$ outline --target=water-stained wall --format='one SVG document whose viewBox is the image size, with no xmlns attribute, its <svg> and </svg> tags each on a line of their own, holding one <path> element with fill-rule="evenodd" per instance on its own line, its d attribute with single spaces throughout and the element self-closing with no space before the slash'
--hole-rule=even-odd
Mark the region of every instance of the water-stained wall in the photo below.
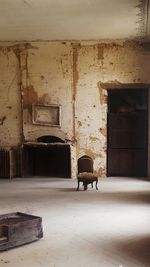
<svg viewBox="0 0 150 267">
<path fill-rule="evenodd" d="M 19 63 L 16 51 L 13 47 L 0 46 L 0 147 L 6 147 L 17 146 L 21 144 L 22 136 L 22 132 L 21 111 L 21 105 L 20 86 Z"/>
<path fill-rule="evenodd" d="M 1 101 L 0 112 L 1 116 L 0 121 L 0 125 L 1 129 L 0 134 L 1 145 L 5 146 L 8 144 L 13 146 L 20 143 L 21 134 L 23 131 L 23 142 L 28 141 L 35 141 L 39 136 L 46 135 L 55 135 L 70 143 L 71 147 L 72 167 L 72 176 L 75 176 L 76 170 L 76 159 L 85 154 L 93 158 L 95 170 L 102 176 L 106 173 L 107 124 L 107 98 L 106 83 L 114 87 L 122 86 L 122 84 L 136 84 L 150 84 L 150 77 L 149 73 L 150 63 L 150 53 L 149 44 L 142 45 L 136 42 L 102 43 L 84 42 L 74 43 L 68 42 L 35 42 L 28 44 L 20 44 L 19 57 L 11 47 L 9 53 L 4 53 L 2 50 L 0 56 L 1 57 L 0 66 L 2 75 L 0 79 Z M 62 109 L 61 120 L 61 127 L 52 127 L 41 125 L 34 125 L 32 122 L 32 104 L 60 104 Z M 7 130 L 11 132 L 10 138 L 5 141 Z M 5 94 L 9 90 L 9 97 Z"/>
<path fill-rule="evenodd" d="M 78 55 L 77 60 L 77 65 L 78 79 L 76 93 L 76 126 L 77 148 L 77 155 L 87 154 L 93 158 L 96 170 L 97 170 L 100 176 L 106 173 L 107 124 L 107 83 L 113 87 L 122 87 L 122 84 L 130 84 L 129 89 L 131 84 L 135 84 L 135 87 L 138 87 L 140 83 L 150 83 L 149 68 L 150 52 L 148 48 L 146 49 L 141 45 L 139 45 L 135 42 L 125 42 L 123 43 L 105 43 L 93 44 L 81 43 L 77 50 Z"/>
<path fill-rule="evenodd" d="M 27 52 L 25 65 L 27 78 L 23 85 L 22 92 L 23 90 L 23 110 L 24 122 L 23 120 L 24 137 L 27 141 L 31 140 L 31 141 L 40 136 L 45 135 L 52 135 L 57 136 L 63 139 L 71 140 L 72 138 L 73 125 L 72 106 L 72 63 L 72 51 L 71 46 L 65 43 L 57 43 L 42 43 L 41 44 L 35 43 L 29 48 Z M 51 127 L 42 125 L 42 126 L 32 124 L 32 112 L 31 108 L 32 104 L 40 104 L 44 105 L 51 104 L 61 105 L 61 127 Z"/>
</svg>

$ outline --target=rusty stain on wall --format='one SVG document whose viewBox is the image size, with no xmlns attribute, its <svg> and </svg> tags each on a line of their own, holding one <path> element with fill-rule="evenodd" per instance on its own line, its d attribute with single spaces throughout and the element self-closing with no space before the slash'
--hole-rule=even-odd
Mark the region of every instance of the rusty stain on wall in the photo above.
<svg viewBox="0 0 150 267">
<path fill-rule="evenodd" d="M 97 48 L 98 46 L 98 52 L 97 57 L 98 55 L 98 60 L 103 60 L 104 58 L 104 44 L 98 44 Z"/>
<path fill-rule="evenodd" d="M 5 113 L 5 115 L 1 120 L 1 125 L 3 125 L 3 128 L 1 134 L 2 145 L 5 146 L 10 146 L 11 144 L 16 146 L 21 143 L 21 132 L 22 124 L 21 120 L 20 95 L 20 70 L 19 66 L 20 52 L 20 44 L 9 44 L 11 43 L 4 45 L 1 42 L 0 49 L 0 59 L 1 65 L 0 63 L 1 73 L 1 81 L 0 81 L 2 89 L 1 94 L 1 103 Z M 7 122 L 4 126 L 4 122 L 6 119 L 7 116 Z M 12 109 L 11 112 L 6 109 Z"/>
<path fill-rule="evenodd" d="M 24 133 L 23 122 L 23 113 L 24 105 L 23 101 L 24 87 L 25 89 L 28 85 L 28 53 L 27 46 L 26 43 L 22 50 L 21 48 L 18 56 L 19 68 L 20 84 L 20 89 L 21 105 L 21 119 L 22 123 L 21 134 L 22 143 L 24 143 L 25 138 Z"/>
<path fill-rule="evenodd" d="M 41 104 L 47 104 L 51 103 L 51 99 L 48 93 L 43 94 L 40 98 L 39 96 L 38 103 Z"/>
<path fill-rule="evenodd" d="M 80 121 L 76 122 L 78 123 L 78 127 L 81 127 L 82 126 L 82 122 Z"/>
<path fill-rule="evenodd" d="M 98 141 L 96 140 L 100 140 L 96 137 L 94 136 L 89 136 L 89 139 L 93 142 Z"/>
<path fill-rule="evenodd" d="M 139 81 L 144 84 L 148 83 L 145 88 L 149 88 L 150 79 L 149 74 L 150 50 L 150 43 L 138 43 L 137 41 L 127 42 L 121 41 L 117 43 L 90 44 L 90 42 L 86 45 L 78 43 L 72 44 L 70 42 L 48 43 L 38 43 L 38 50 L 34 51 L 34 57 L 31 49 L 36 49 L 30 44 L 22 44 L 12 45 L 8 47 L 4 46 L 0 48 L 1 66 L 4 60 L 6 67 L 10 62 L 10 74 L 6 75 L 6 69 L 3 74 L 4 81 L 1 80 L 1 87 L 5 90 L 9 89 L 11 94 L 18 94 L 14 88 L 20 81 L 20 87 L 22 91 L 22 95 L 24 112 L 24 125 L 26 122 L 26 127 L 24 127 L 25 136 L 27 140 L 44 131 L 40 127 L 31 125 L 30 114 L 29 115 L 32 103 L 47 104 L 50 102 L 62 104 L 62 111 L 63 123 L 61 128 L 57 129 L 45 129 L 45 135 L 50 131 L 54 134 L 66 134 L 66 140 L 73 145 L 74 151 L 74 159 L 76 154 L 79 155 L 83 152 L 93 158 L 96 169 L 101 176 L 106 168 L 106 142 L 107 130 L 106 126 L 107 106 L 107 89 L 131 87 L 136 89 L 138 85 L 133 83 Z M 9 98 L 9 102 L 5 102 L 6 112 L 1 114 L 6 114 L 7 120 L 1 128 L 4 130 L 0 137 L 5 144 L 9 142 L 7 136 L 7 142 L 4 142 L 7 130 L 14 129 L 12 124 L 8 129 L 8 124 L 10 119 L 14 125 L 17 114 L 20 121 L 20 114 L 15 113 L 20 109 L 15 107 Z M 15 54 L 19 60 L 19 67 L 14 55 Z M 10 105 L 12 109 L 10 113 L 8 109 Z M 75 124 L 78 128 L 78 134 L 75 128 Z M 101 60 L 105 68 L 102 69 Z M 13 118 L 8 114 L 13 113 Z M 16 70 L 18 76 L 14 76 Z M 8 143 L 13 144 L 12 140 Z M 65 76 L 63 75 L 62 68 L 64 72 Z M 82 104 L 84 99 L 85 105 Z M 63 55 L 67 55 L 65 59 Z M 4 100 L 7 97 L 3 96 Z"/>
<path fill-rule="evenodd" d="M 128 89 L 126 88 L 130 89 L 145 88 L 149 88 L 149 84 L 147 83 L 134 83 L 136 82 L 130 83 L 122 83 L 117 80 L 108 80 L 110 81 L 106 81 L 105 83 L 100 82 L 99 81 L 98 86 L 101 88 L 107 91 L 107 89 Z"/>
<path fill-rule="evenodd" d="M 102 167 L 101 166 L 98 170 L 98 176 L 100 177 L 105 176 L 105 169 Z"/>
<path fill-rule="evenodd" d="M 93 160 L 97 157 L 99 157 L 99 154 L 95 153 L 90 149 L 84 149 L 84 151 L 85 155 L 86 155 L 92 158 Z"/>
<path fill-rule="evenodd" d="M 26 108 L 30 108 L 33 103 L 37 103 L 38 101 L 38 95 L 33 86 L 31 85 L 29 86 L 25 88 L 24 87 L 23 94 L 23 107 Z"/>
<path fill-rule="evenodd" d="M 64 79 L 65 77 L 65 76 L 67 72 L 64 68 L 64 66 L 63 59 L 61 57 L 60 61 L 62 72 Z"/>
<path fill-rule="evenodd" d="M 37 92 L 36 92 L 34 87 L 31 85 L 29 86 L 25 88 L 24 87 L 23 94 L 23 107 L 26 108 L 31 108 L 32 104 L 49 104 L 50 102 L 50 98 L 48 94 L 46 93 L 44 94 L 40 97 L 39 97 Z"/>
<path fill-rule="evenodd" d="M 104 51 L 107 50 L 105 51 L 111 50 L 111 49 L 120 47 L 120 45 L 116 43 L 98 43 L 97 46 L 97 52 L 98 50 L 97 54 L 98 60 L 104 60 Z"/>
<path fill-rule="evenodd" d="M 100 103 L 101 105 L 106 104 L 107 104 L 107 92 L 105 88 L 103 88 L 103 83 L 99 82 L 97 84 L 99 91 L 100 99 Z"/>
<path fill-rule="evenodd" d="M 17 58 L 21 57 L 20 56 L 20 52 L 21 53 L 29 49 L 36 49 L 38 48 L 34 46 L 29 43 L 25 43 L 21 44 L 17 43 L 18 44 L 8 45 L 7 46 L 5 45 L 6 46 L 2 45 L 0 47 L 0 51 L 5 55 L 6 55 L 10 52 L 13 51 Z"/>
<path fill-rule="evenodd" d="M 107 128 L 101 128 L 99 129 L 101 133 L 105 138 L 107 135 Z"/>
<path fill-rule="evenodd" d="M 73 71 L 72 69 L 73 73 L 73 98 L 74 102 L 76 98 L 76 94 L 78 79 L 79 79 L 78 68 L 78 51 L 81 47 L 82 46 L 78 43 L 74 43 L 72 44 L 73 52 Z"/>
<path fill-rule="evenodd" d="M 4 117 L 0 118 L 0 125 L 3 125 L 5 120 L 6 120 L 6 116 L 2 116 Z"/>
<path fill-rule="evenodd" d="M 98 43 L 97 46 L 97 56 L 98 60 L 99 60 L 103 61 L 104 59 L 104 53 L 106 50 L 108 54 L 109 50 L 111 50 L 115 48 L 116 49 L 120 48 L 121 46 L 121 45 L 114 42 L 112 43 Z"/>
<path fill-rule="evenodd" d="M 97 46 L 97 58 L 98 60 L 102 60 L 103 61 L 105 57 L 104 56 L 104 52 L 106 51 L 107 53 L 114 50 L 117 51 L 119 51 L 119 49 L 126 47 L 134 49 L 141 50 L 141 49 L 149 51 L 150 47 L 150 43 L 149 41 L 145 42 L 140 42 L 136 40 L 124 40 L 123 42 L 119 44 L 120 43 L 115 42 L 107 43 L 98 43 Z"/>
<path fill-rule="evenodd" d="M 14 44 L 16 45 L 4 46 L 0 46 L 0 50 L 4 55 L 8 56 L 8 52 L 9 53 L 13 51 L 17 58 L 18 58 L 18 57 L 20 53 L 20 45 L 18 44 Z"/>
<path fill-rule="evenodd" d="M 73 78 L 72 76 L 73 82 L 72 80 L 73 86 L 72 99 L 72 103 L 73 119 L 73 140 L 76 140 L 76 135 L 75 131 L 76 133 L 75 124 L 75 116 L 76 118 L 75 111 L 75 105 L 76 97 L 77 85 L 79 77 L 78 72 L 78 64 L 77 66 L 78 60 L 78 51 L 80 48 L 81 47 L 79 43 L 74 43 L 72 44 L 73 54 L 73 64 L 72 68 Z"/>
</svg>

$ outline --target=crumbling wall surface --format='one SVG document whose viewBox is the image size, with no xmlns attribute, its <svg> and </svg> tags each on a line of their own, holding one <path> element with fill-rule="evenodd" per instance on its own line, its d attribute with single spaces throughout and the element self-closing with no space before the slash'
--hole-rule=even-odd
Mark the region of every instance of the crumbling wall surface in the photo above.
<svg viewBox="0 0 150 267">
<path fill-rule="evenodd" d="M 0 48 L 0 91 L 1 95 L 0 100 L 0 146 L 10 146 L 17 145 L 25 141 L 35 141 L 39 136 L 46 135 L 53 135 L 62 138 L 71 144 L 72 169 L 72 173 L 76 174 L 76 162 L 79 157 L 85 154 L 93 158 L 95 170 L 102 176 L 106 173 L 107 128 L 107 83 L 113 87 L 120 87 L 124 84 L 150 84 L 150 77 L 149 73 L 150 61 L 150 47 L 149 43 L 142 44 L 135 42 L 92 42 L 84 42 L 72 43 L 68 41 L 66 42 L 36 42 L 23 44 L 4 46 Z M 61 105 L 62 109 L 61 116 L 61 127 L 51 127 L 43 125 L 36 125 L 32 123 L 32 104 L 54 104 Z"/>
<path fill-rule="evenodd" d="M 0 145 L 1 147 L 5 147 L 16 146 L 20 144 L 21 140 L 21 111 L 20 96 L 19 71 L 19 64 L 18 59 L 16 55 L 12 49 L 6 46 L 5 47 L 0 45 Z"/>
<path fill-rule="evenodd" d="M 23 127 L 24 141 L 36 141 L 37 138 L 41 136 L 48 135 L 56 136 L 62 139 L 71 145 L 71 171 L 72 177 L 76 177 L 76 150 L 74 134 L 74 115 L 72 105 L 73 107 L 72 76 L 72 65 L 73 60 L 72 49 L 70 42 L 36 42 L 26 45 L 26 54 L 25 51 L 21 54 L 22 60 L 21 64 L 22 74 L 22 87 L 23 113 Z M 61 110 L 60 115 L 60 127 L 48 126 L 43 123 L 41 125 L 37 124 L 33 124 L 32 111 L 33 104 L 48 105 L 60 105 Z"/>
<path fill-rule="evenodd" d="M 106 158 L 106 110 L 107 106 L 105 102 L 101 99 L 99 90 L 98 85 L 98 81 L 102 79 L 102 66 L 99 62 L 97 45 L 85 45 L 83 43 L 78 51 L 78 78 L 76 94 L 76 127 L 77 149 L 77 158 L 83 155 L 87 155 L 91 157 L 94 161 L 94 168 L 99 174 L 101 176 L 105 173 Z"/>
<path fill-rule="evenodd" d="M 107 92 L 105 84 L 107 83 L 112 85 L 112 88 L 119 87 L 121 88 L 122 84 L 128 84 L 143 83 L 150 84 L 149 66 L 150 58 L 150 51 L 136 42 L 110 43 L 88 44 L 83 41 L 78 49 L 77 62 L 78 79 L 76 82 L 76 128 L 77 150 L 77 158 L 85 154 L 93 158 L 94 162 L 94 166 L 100 176 L 106 175 L 106 161 L 107 139 Z"/>
<path fill-rule="evenodd" d="M 73 123 L 72 108 L 72 92 L 71 88 L 72 84 L 72 52 L 71 47 L 68 43 L 54 42 L 33 43 L 31 49 L 28 49 L 26 71 L 26 75 L 27 79 L 26 84 L 23 84 L 23 113 L 24 119 L 23 123 L 24 137 L 26 141 L 33 141 L 38 137 L 44 135 L 52 135 L 57 136 L 63 139 L 72 140 Z M 61 127 L 54 127 L 42 125 L 33 125 L 32 120 L 32 104 L 38 104 L 47 105 L 52 104 L 61 106 Z"/>
</svg>

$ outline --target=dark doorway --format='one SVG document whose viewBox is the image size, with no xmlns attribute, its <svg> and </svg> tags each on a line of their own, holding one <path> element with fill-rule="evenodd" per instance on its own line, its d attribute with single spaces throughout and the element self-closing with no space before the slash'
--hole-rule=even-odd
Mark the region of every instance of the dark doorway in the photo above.
<svg viewBox="0 0 150 267">
<path fill-rule="evenodd" d="M 147 176 L 147 138 L 148 124 L 147 120 L 148 108 L 148 94 L 147 89 L 112 89 L 108 91 L 108 113 L 107 117 L 108 123 L 107 161 L 107 176 Z"/>
<path fill-rule="evenodd" d="M 26 177 L 35 176 L 59 177 L 66 178 L 70 178 L 71 176 L 71 164 L 70 145 L 67 144 L 58 139 L 46 136 L 44 140 L 44 138 L 40 138 L 36 141 L 38 142 L 24 144 L 23 150 L 22 165 L 22 176 Z"/>
</svg>

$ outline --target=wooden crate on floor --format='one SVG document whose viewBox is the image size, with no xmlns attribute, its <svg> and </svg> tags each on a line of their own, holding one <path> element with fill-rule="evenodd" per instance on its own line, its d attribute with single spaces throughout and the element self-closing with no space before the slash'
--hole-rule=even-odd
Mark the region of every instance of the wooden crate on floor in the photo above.
<svg viewBox="0 0 150 267">
<path fill-rule="evenodd" d="M 19 212 L 15 212 L 17 213 L 12 213 L 1 215 L 0 216 L 0 251 L 8 250 L 8 249 L 22 245 L 38 240 L 43 237 L 42 220 L 42 218 L 37 216 L 27 214 Z"/>
</svg>

